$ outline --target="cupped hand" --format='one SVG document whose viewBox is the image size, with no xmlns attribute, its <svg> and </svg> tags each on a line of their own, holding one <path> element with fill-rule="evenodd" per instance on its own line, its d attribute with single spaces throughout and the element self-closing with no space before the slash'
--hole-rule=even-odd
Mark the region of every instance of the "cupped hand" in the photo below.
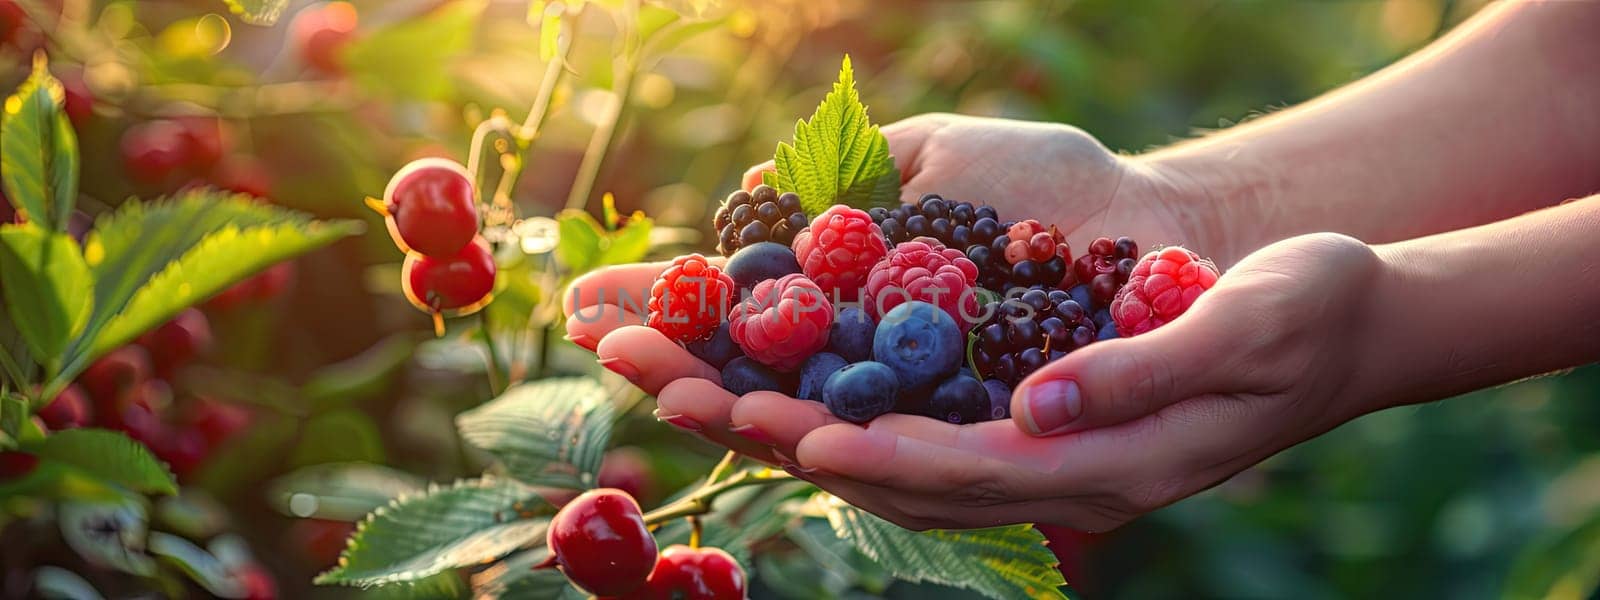
<svg viewBox="0 0 1600 600">
<path fill-rule="evenodd" d="M 1365 296 L 1382 265 L 1367 246 L 1346 236 L 1315 234 L 1286 240 L 1256 252 L 1229 271 L 1181 317 L 1143 336 L 1094 343 L 1042 368 L 1019 385 L 1013 397 L 1013 420 L 958 426 L 919 416 L 888 414 L 861 426 L 838 421 L 821 404 L 762 391 L 734 399 L 710 378 L 685 377 L 663 384 L 657 397 L 663 414 L 693 415 L 699 431 L 739 434 L 730 447 L 779 461 L 791 473 L 881 516 L 911 529 L 978 527 L 1020 522 L 1043 522 L 1100 532 L 1205 489 L 1275 453 L 1373 409 L 1357 365 L 1368 340 Z"/>
</svg>

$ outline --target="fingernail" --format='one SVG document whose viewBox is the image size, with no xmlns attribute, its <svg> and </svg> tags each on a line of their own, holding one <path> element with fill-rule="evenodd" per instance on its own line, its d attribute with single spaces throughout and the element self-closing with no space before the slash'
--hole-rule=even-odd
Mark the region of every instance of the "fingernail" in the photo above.
<svg viewBox="0 0 1600 600">
<path fill-rule="evenodd" d="M 786 473 L 797 478 L 803 478 L 808 475 L 814 474 L 817 470 L 816 468 L 804 468 L 792 463 L 785 463 L 780 466 Z"/>
<path fill-rule="evenodd" d="M 652 414 L 659 420 L 675 427 L 692 432 L 700 432 L 703 426 L 695 420 L 684 415 L 676 414 L 661 414 L 659 409 Z"/>
<path fill-rule="evenodd" d="M 1078 417 L 1082 410 L 1082 399 L 1078 384 L 1072 380 L 1048 380 L 1028 387 L 1023 405 L 1024 426 L 1033 434 L 1040 435 L 1050 433 L 1065 427 Z"/>
<path fill-rule="evenodd" d="M 767 446 L 774 446 L 776 443 L 772 437 L 762 430 L 752 424 L 747 424 L 731 428 L 730 431 L 757 443 Z"/>
<path fill-rule="evenodd" d="M 564 339 L 573 343 L 592 352 L 596 349 L 597 345 L 594 340 L 590 336 L 582 334 L 569 335 L 564 336 Z"/>
<path fill-rule="evenodd" d="M 597 359 L 597 363 L 609 370 L 623 377 L 631 382 L 636 382 L 640 376 L 640 372 L 634 365 L 619 357 L 605 358 Z"/>
<path fill-rule="evenodd" d="M 770 451 L 780 465 L 787 464 L 797 464 L 797 461 L 783 453 L 783 452 L 775 448 Z"/>
</svg>

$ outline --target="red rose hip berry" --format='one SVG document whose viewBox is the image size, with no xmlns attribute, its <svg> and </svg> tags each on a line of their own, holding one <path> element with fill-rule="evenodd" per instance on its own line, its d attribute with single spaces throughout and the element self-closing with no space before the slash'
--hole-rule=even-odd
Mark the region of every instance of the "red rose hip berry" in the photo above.
<svg viewBox="0 0 1600 600">
<path fill-rule="evenodd" d="M 391 178 L 381 203 L 369 199 L 369 205 L 386 216 L 387 226 L 397 246 L 406 251 L 415 251 L 428 256 L 443 257 L 455 254 L 472 241 L 479 227 L 475 192 L 471 174 L 460 164 L 444 158 L 424 158 L 413 161 L 402 168 Z"/>
<path fill-rule="evenodd" d="M 646 527 L 640 507 L 632 497 L 617 489 L 598 489 L 583 493 L 565 505 L 552 519 L 547 534 L 547 544 L 558 566 L 572 583 L 592 594 L 600 596 L 618 596 L 632 592 L 644 586 L 657 562 L 657 543 Z"/>
<path fill-rule="evenodd" d="M 801 274 L 790 274 L 779 279 L 763 281 L 751 291 L 750 297 L 735 306 L 730 316 L 729 335 L 751 359 L 780 371 L 793 371 L 827 344 L 834 316 L 832 305 L 818 285 Z"/>
<path fill-rule="evenodd" d="M 842 205 L 835 205 L 817 216 L 808 227 L 795 237 L 792 246 L 804 273 L 824 291 L 843 301 L 857 300 L 873 266 L 889 252 L 886 240 L 880 228 L 867 212 Z"/>
<path fill-rule="evenodd" d="M 1111 305 L 1110 310 L 1120 336 L 1129 337 L 1150 331 L 1172 320 L 1187 310 L 1204 291 L 1214 286 L 1220 275 L 1215 265 L 1184 248 L 1174 246 L 1147 253 L 1133 268 L 1126 284 L 1117 293 Z"/>
<path fill-rule="evenodd" d="M 437 317 L 444 313 L 459 316 L 473 313 L 487 304 L 495 284 L 496 266 L 486 241 L 479 238 L 451 255 L 436 257 L 412 253 L 407 255 L 402 270 L 402 287 L 407 299 L 417 308 L 436 316 L 436 329 L 442 334 L 442 322 Z"/>
<path fill-rule="evenodd" d="M 713 334 L 737 296 L 732 278 L 698 253 L 678 257 L 652 284 L 647 307 L 646 325 L 661 332 L 670 339 L 685 342 L 697 341 Z"/>
</svg>

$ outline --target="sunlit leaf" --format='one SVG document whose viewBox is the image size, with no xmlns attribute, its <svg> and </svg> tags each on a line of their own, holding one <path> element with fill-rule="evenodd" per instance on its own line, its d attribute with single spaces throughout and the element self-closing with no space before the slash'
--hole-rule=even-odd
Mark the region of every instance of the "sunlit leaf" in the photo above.
<svg viewBox="0 0 1600 600">
<path fill-rule="evenodd" d="M 810 119 L 796 123 L 793 143 L 780 143 L 774 156 L 779 190 L 797 192 L 808 215 L 816 215 L 836 203 L 863 209 L 876 206 L 893 207 L 899 203 L 900 175 L 889 152 L 887 141 L 876 125 L 872 125 L 856 90 L 850 60 L 845 56 L 838 81 Z"/>
<path fill-rule="evenodd" d="M 349 44 L 344 55 L 346 65 L 357 83 L 376 94 L 419 100 L 445 100 L 451 96 L 457 77 L 450 72 L 454 61 L 472 47 L 478 18 L 486 4 L 483 0 L 459 0 L 444 4 L 423 17 L 403 20 L 367 33 Z"/>
<path fill-rule="evenodd" d="M 1600 511 L 1596 511 L 1587 521 L 1567 532 L 1537 540 L 1524 550 L 1507 577 L 1502 597 L 1509 600 L 1566 598 L 1575 599 L 1593 597 L 1593 593 L 1600 588 Z"/>
<path fill-rule="evenodd" d="M 522 519 L 520 515 L 544 502 L 531 488 L 507 479 L 487 478 L 461 481 L 447 487 L 435 487 L 422 494 L 402 497 L 370 514 L 353 535 L 336 568 L 317 576 L 316 583 L 368 586 L 418 580 L 449 569 L 479 564 L 500 557 L 527 543 L 543 538 L 548 519 Z"/>
<path fill-rule="evenodd" d="M 86 326 L 90 314 L 93 285 L 89 269 L 77 244 L 69 235 L 46 230 L 31 222 L 25 225 L 0 225 L 0 269 L 5 281 L 4 293 L 7 309 L 37 362 L 55 369 L 62 364 L 62 355 L 73 337 Z"/>
<path fill-rule="evenodd" d="M 491 402 L 458 416 L 457 425 L 463 438 L 473 445 L 488 451 L 500 460 L 507 475 L 528 484 L 573 489 L 592 488 L 611 432 L 614 409 L 598 381 L 583 376 L 542 380 L 513 387 Z"/>
<path fill-rule="evenodd" d="M 515 554 L 472 576 L 471 581 L 475 598 L 514 598 L 520 600 L 583 600 L 591 597 L 572 585 L 560 571 L 552 568 L 536 569 L 531 568 L 545 561 L 549 556 L 548 548 L 542 546 Z"/>
<path fill-rule="evenodd" d="M 387 504 L 392 498 L 419 493 L 426 489 L 426 481 L 414 475 L 381 465 L 350 463 L 308 466 L 274 480 L 269 487 L 268 497 L 276 508 L 284 514 L 301 518 L 318 518 L 340 520 L 354 520 Z"/>
<path fill-rule="evenodd" d="M 46 64 L 38 59 L 31 76 L 5 101 L 3 117 L 0 121 L 0 173 L 7 197 L 27 214 L 30 220 L 39 223 L 46 229 L 63 230 L 76 202 L 79 176 L 79 162 L 76 135 L 62 108 L 64 95 L 61 84 L 50 75 Z"/>
<path fill-rule="evenodd" d="M 555 252 L 557 258 L 572 274 L 580 274 L 591 270 L 598 262 L 602 247 L 603 231 L 597 222 L 586 212 L 579 210 L 567 210 L 557 215 L 556 219 L 559 225 L 559 237 Z"/>
<path fill-rule="evenodd" d="M 69 429 L 23 445 L 23 450 L 38 455 L 41 460 L 64 465 L 103 481 L 116 484 L 140 493 L 175 494 L 178 488 L 172 475 L 162 463 L 156 459 L 144 445 L 119 432 L 100 429 Z"/>
<path fill-rule="evenodd" d="M 96 600 L 104 598 L 86 579 L 66 569 L 53 566 L 42 566 L 34 571 L 34 593 L 45 599 Z"/>
<path fill-rule="evenodd" d="M 253 25 L 268 26 L 275 24 L 288 4 L 288 0 L 224 0 L 230 10 L 245 22 Z"/>
</svg>

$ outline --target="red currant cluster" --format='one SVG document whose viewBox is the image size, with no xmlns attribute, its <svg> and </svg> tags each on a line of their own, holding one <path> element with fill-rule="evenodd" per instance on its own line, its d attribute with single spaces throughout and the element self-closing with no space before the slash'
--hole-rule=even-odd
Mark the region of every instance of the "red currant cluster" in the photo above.
<svg viewBox="0 0 1600 600">
<path fill-rule="evenodd" d="M 120 144 L 123 169 L 130 179 L 146 186 L 160 188 L 211 186 L 257 197 L 268 197 L 272 184 L 272 174 L 260 160 L 245 154 L 234 153 L 233 134 L 219 118 L 204 116 L 184 116 L 167 119 L 158 119 L 135 124 L 123 133 Z"/>
<path fill-rule="evenodd" d="M 745 571 L 727 552 L 716 548 L 694 548 L 675 544 L 660 551 L 636 500 L 617 489 L 597 489 L 582 494 L 564 506 L 551 521 L 547 535 L 547 543 L 555 564 L 575 585 L 598 597 L 622 600 L 743 600 L 748 592 Z"/>
<path fill-rule="evenodd" d="M 443 316 L 461 316 L 477 312 L 490 301 L 495 281 L 496 267 L 488 242 L 478 235 L 480 227 L 472 176 L 464 166 L 444 158 L 422 158 L 407 164 L 391 178 L 382 200 L 368 198 L 368 206 L 384 216 L 393 241 L 406 254 L 402 275 L 402 288 L 408 300 L 419 309 L 433 315 L 437 334 L 443 335 Z"/>
<path fill-rule="evenodd" d="M 112 351 L 97 361 L 36 415 L 48 431 L 94 426 L 122 431 L 143 444 L 168 464 L 180 478 L 196 470 L 218 446 L 249 425 L 254 416 L 244 407 L 202 397 L 183 397 L 175 393 L 172 384 L 179 371 L 207 351 L 213 340 L 208 320 L 200 310 L 191 308 L 130 344 Z"/>
</svg>

